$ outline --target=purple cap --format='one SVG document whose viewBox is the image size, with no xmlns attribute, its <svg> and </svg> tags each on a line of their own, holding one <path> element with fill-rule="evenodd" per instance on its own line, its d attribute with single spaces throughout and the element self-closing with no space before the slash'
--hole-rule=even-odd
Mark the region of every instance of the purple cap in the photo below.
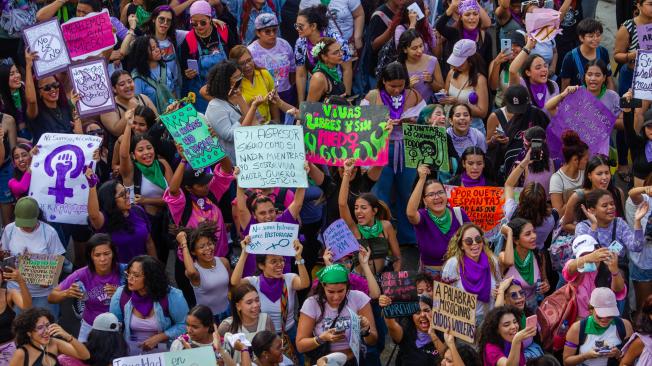
<svg viewBox="0 0 652 366">
<path fill-rule="evenodd" d="M 190 16 L 197 15 L 204 15 L 210 17 L 212 16 L 212 9 L 210 5 L 207 1 L 202 0 L 198 0 L 193 3 L 190 7 L 190 8 L 189 12 Z"/>
<path fill-rule="evenodd" d="M 271 27 L 275 27 L 278 26 L 278 20 L 276 16 L 272 13 L 263 13 L 259 15 L 255 18 L 254 26 L 255 24 L 255 30 L 258 30 Z"/>
<path fill-rule="evenodd" d="M 447 61 L 447 63 L 455 67 L 460 67 L 465 62 L 467 58 L 475 54 L 477 49 L 476 42 L 466 39 L 461 39 L 455 43 L 453 50 Z"/>
</svg>

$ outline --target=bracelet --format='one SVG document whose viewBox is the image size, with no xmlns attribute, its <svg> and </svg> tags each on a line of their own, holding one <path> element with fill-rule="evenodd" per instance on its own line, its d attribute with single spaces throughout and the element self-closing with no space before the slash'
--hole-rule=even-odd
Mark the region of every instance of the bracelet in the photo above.
<svg viewBox="0 0 652 366">
<path fill-rule="evenodd" d="M 522 50 L 523 51 L 528 55 L 530 55 L 531 51 L 530 49 L 523 47 Z"/>
<path fill-rule="evenodd" d="M 302 259 L 296 259 L 295 261 L 295 265 L 305 265 L 305 259 L 301 258 Z"/>
<path fill-rule="evenodd" d="M 364 338 L 365 337 L 369 336 L 371 332 L 370 331 L 370 327 L 365 331 L 361 331 L 360 336 Z"/>
<path fill-rule="evenodd" d="M 320 340 L 319 336 L 314 336 L 316 337 L 313 337 L 314 342 L 319 346 L 323 345 L 325 342 Z"/>
</svg>

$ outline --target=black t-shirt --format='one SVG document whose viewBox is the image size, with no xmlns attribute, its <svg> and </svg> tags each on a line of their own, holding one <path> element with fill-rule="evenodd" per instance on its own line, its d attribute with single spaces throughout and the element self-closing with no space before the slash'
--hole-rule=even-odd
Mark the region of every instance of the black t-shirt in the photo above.
<svg viewBox="0 0 652 366">
<path fill-rule="evenodd" d="M 336 179 L 326 174 L 325 178 L 320 187 L 324 193 L 326 198 L 326 209 L 327 219 L 326 226 L 340 218 L 338 202 L 339 190 L 341 186 L 341 180 L 339 176 Z M 366 173 L 360 174 L 359 170 L 354 179 L 350 183 L 348 204 L 353 216 L 353 208 L 357 197 L 364 193 L 370 192 L 375 182 Z"/>
<path fill-rule="evenodd" d="M 417 331 L 411 316 L 401 320 L 401 326 L 403 330 L 403 337 L 399 345 L 399 349 L 396 360 L 396 366 L 409 365 L 438 365 L 440 360 L 433 343 L 431 342 L 421 348 L 417 348 L 416 343 L 417 335 Z"/>
<path fill-rule="evenodd" d="M 72 118 L 70 107 L 66 104 L 62 106 L 58 105 L 54 110 L 47 107 L 39 100 L 38 105 L 38 115 L 33 119 L 27 118 L 26 121 L 27 125 L 31 132 L 33 137 L 33 141 L 37 142 L 43 133 L 65 133 L 69 134 L 73 133 L 71 124 Z"/>
<path fill-rule="evenodd" d="M 377 50 L 373 50 L 371 46 L 372 42 L 379 36 L 386 31 L 388 27 L 383 20 L 381 16 L 377 15 L 376 16 L 372 16 L 365 30 L 365 45 L 369 48 L 370 56 L 367 63 L 367 71 L 373 74 L 377 65 L 378 57 L 378 53 L 382 47 L 382 46 Z M 394 14 L 386 4 L 382 4 L 377 10 L 383 12 L 390 19 L 394 18 Z M 389 39 L 394 41 L 394 36 Z"/>
</svg>

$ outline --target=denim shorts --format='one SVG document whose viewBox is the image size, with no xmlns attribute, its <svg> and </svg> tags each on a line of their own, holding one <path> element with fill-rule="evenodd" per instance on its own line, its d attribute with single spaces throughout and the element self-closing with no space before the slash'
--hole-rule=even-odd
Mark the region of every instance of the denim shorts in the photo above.
<svg viewBox="0 0 652 366">
<path fill-rule="evenodd" d="M 635 265 L 630 259 L 629 267 L 629 271 L 630 279 L 637 282 L 645 282 L 652 281 L 652 269 L 642 269 Z"/>
</svg>

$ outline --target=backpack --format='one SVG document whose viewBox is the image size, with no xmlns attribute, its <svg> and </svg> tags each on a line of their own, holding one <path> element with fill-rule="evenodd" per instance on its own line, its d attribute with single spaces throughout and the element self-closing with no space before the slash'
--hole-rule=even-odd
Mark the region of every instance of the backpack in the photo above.
<svg viewBox="0 0 652 366">
<path fill-rule="evenodd" d="M 392 62 L 396 61 L 398 58 L 398 53 L 393 36 L 391 39 L 386 42 L 378 52 L 378 59 L 377 66 L 375 72 L 375 76 L 377 80 L 380 80 L 381 75 L 382 71 L 386 66 Z"/>
<path fill-rule="evenodd" d="M 159 301 L 165 317 L 170 318 L 171 318 L 169 310 L 169 303 L 168 294 L 161 299 Z M 127 303 L 131 298 L 129 294 L 127 294 L 125 290 L 126 288 L 126 284 L 125 287 L 122 292 L 119 300 L 120 308 L 123 309 Z"/>
<path fill-rule="evenodd" d="M 581 60 L 579 51 L 579 47 L 575 47 L 571 52 L 575 65 L 577 72 L 576 78 L 581 82 L 579 83 L 583 84 L 585 70 Z M 602 47 L 599 46 L 596 51 L 596 59 L 602 59 Z"/>
<path fill-rule="evenodd" d="M 576 289 L 573 283 L 568 283 L 544 299 L 537 309 L 537 317 L 540 328 L 540 334 L 543 348 L 547 350 L 559 351 L 563 349 L 566 334 L 571 325 L 575 322 L 577 315 Z"/>
</svg>

